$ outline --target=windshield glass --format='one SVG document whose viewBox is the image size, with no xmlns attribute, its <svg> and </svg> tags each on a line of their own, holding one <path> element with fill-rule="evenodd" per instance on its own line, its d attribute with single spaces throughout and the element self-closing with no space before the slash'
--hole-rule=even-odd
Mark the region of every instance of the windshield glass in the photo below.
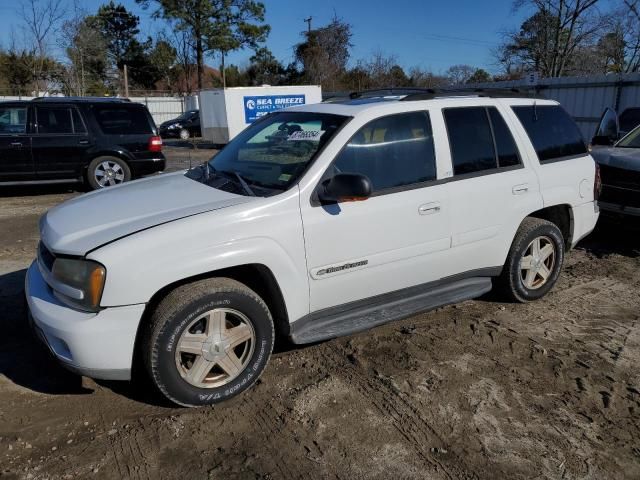
<svg viewBox="0 0 640 480">
<path fill-rule="evenodd" d="M 616 147 L 629 148 L 640 148 L 640 126 L 639 126 L 624 137 L 615 145 Z"/>
<path fill-rule="evenodd" d="M 178 117 L 173 120 L 176 121 L 190 120 L 190 119 L 198 114 L 198 111 L 187 111 Z"/>
<path fill-rule="evenodd" d="M 295 182 L 311 163 L 315 156 L 345 122 L 347 117 L 337 115 L 308 112 L 277 112 L 264 117 L 243 131 L 205 165 L 187 172 L 188 177 L 208 184 L 216 188 L 229 189 L 229 184 L 234 184 L 233 192 L 245 195 L 253 193 L 258 196 L 272 195 L 288 189 Z"/>
</svg>

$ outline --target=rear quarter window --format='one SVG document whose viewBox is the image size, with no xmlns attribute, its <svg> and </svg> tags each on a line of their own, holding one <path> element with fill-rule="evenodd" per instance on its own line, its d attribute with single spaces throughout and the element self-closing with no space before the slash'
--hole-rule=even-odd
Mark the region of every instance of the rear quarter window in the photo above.
<svg viewBox="0 0 640 480">
<path fill-rule="evenodd" d="M 516 106 L 512 108 L 525 129 L 531 141 L 538 156 L 540 163 L 546 163 L 570 158 L 587 154 L 587 149 L 580 132 L 574 121 L 562 107 L 555 105 L 549 105 L 537 106 L 531 105 L 529 106 Z"/>
<path fill-rule="evenodd" d="M 103 133 L 109 135 L 131 135 L 152 134 L 154 130 L 149 115 L 143 107 L 139 107 L 127 105 L 110 106 L 95 106 L 93 109 L 96 120 Z"/>
</svg>

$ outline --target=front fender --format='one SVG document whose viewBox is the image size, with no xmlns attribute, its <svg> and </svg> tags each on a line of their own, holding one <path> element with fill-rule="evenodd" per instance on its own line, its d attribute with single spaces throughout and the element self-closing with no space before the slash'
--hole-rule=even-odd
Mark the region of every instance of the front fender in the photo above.
<svg viewBox="0 0 640 480">
<path fill-rule="evenodd" d="M 116 241 L 90 253 L 87 257 L 107 266 L 107 277 L 101 303 L 103 307 L 147 303 L 155 293 L 168 285 L 195 276 L 206 274 L 221 269 L 250 264 L 261 264 L 270 269 L 280 286 L 291 321 L 308 314 L 308 282 L 301 221 L 297 202 L 288 202 L 292 207 L 283 209 L 281 203 L 276 214 L 267 214 L 258 207 L 251 212 L 243 212 L 241 207 L 228 209 L 237 212 L 221 215 L 209 212 L 155 227 Z"/>
</svg>

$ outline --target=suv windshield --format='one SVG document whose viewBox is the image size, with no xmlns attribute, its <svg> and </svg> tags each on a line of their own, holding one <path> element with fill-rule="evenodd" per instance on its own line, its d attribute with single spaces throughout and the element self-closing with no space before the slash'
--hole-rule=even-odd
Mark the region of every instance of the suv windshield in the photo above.
<svg viewBox="0 0 640 480">
<path fill-rule="evenodd" d="M 227 190 L 231 188 L 234 193 L 248 195 L 269 196 L 288 189 L 300 176 L 312 162 L 316 155 L 348 118 L 343 116 L 310 112 L 277 112 L 264 117 L 243 131 L 212 159 L 207 164 L 187 172 L 188 177 L 207 184 L 213 187 Z"/>
<path fill-rule="evenodd" d="M 620 140 L 615 146 L 625 148 L 640 148 L 640 125 L 634 130 L 632 131 Z"/>
</svg>

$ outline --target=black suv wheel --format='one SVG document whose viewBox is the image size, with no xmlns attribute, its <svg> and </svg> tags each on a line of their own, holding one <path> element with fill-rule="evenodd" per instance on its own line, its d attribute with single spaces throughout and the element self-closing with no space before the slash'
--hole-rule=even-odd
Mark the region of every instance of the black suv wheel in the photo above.
<svg viewBox="0 0 640 480">
<path fill-rule="evenodd" d="M 131 171 L 126 162 L 119 158 L 110 156 L 101 156 L 92 160 L 87 169 L 87 181 L 92 189 L 99 189 L 120 184 L 131 180 Z"/>
</svg>

